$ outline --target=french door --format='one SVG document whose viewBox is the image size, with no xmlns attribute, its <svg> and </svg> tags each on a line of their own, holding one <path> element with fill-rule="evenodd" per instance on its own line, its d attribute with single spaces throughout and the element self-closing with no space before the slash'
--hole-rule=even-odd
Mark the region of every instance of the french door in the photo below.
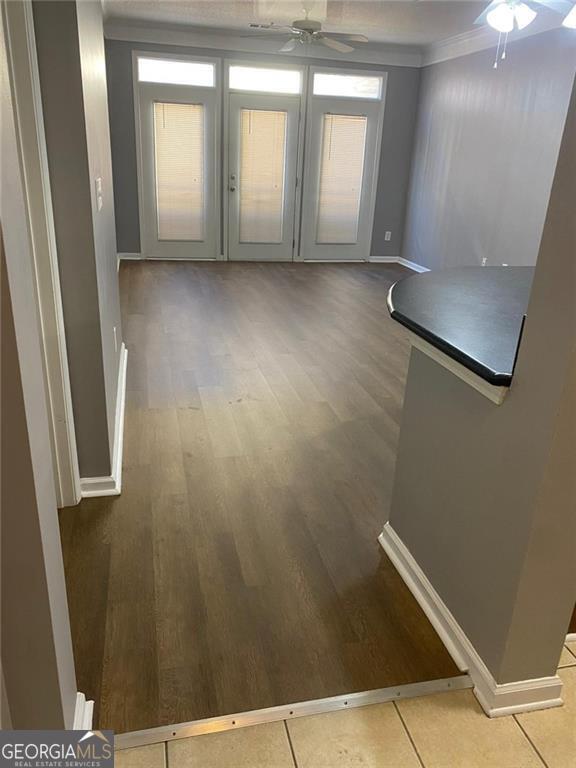
<svg viewBox="0 0 576 768">
<path fill-rule="evenodd" d="M 295 213 L 300 97 L 276 94 L 231 93 L 229 99 L 228 141 L 229 155 L 227 187 L 228 203 L 228 256 L 229 260 L 290 261 L 293 257 L 295 230 Z"/>
<path fill-rule="evenodd" d="M 380 138 L 381 103 L 329 98 L 313 95 L 309 102 L 306 144 L 306 169 L 303 188 L 300 257 L 305 260 L 363 260 L 369 256 L 374 210 L 375 184 L 377 176 Z"/>
<path fill-rule="evenodd" d="M 216 60 L 194 60 L 148 54 L 136 54 L 137 84 L 141 250 L 144 257 L 269 261 L 314 260 L 363 260 L 369 257 L 374 211 L 386 74 L 364 70 L 256 66 L 228 62 L 226 83 L 222 84 Z M 220 107 L 223 92 L 228 109 L 222 122 Z M 306 124 L 306 136 L 302 135 L 300 126 Z"/>
<path fill-rule="evenodd" d="M 143 255 L 147 257 L 196 259 L 213 259 L 217 258 L 218 226 L 216 141 L 217 121 L 217 94 L 215 88 L 194 88 L 175 84 L 141 83 L 139 93 L 140 124 L 142 153 L 141 226 Z"/>
</svg>

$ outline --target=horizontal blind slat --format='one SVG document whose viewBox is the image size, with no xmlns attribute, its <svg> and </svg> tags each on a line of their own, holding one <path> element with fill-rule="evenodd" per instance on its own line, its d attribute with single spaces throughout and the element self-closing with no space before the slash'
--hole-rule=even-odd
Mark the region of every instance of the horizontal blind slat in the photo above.
<svg viewBox="0 0 576 768">
<path fill-rule="evenodd" d="M 242 109 L 240 116 L 240 157 L 239 214 L 240 243 L 281 243 L 283 238 L 284 186 L 287 112 L 277 111 Z"/>
<path fill-rule="evenodd" d="M 353 244 L 357 242 L 365 151 L 367 120 L 366 116 L 324 114 L 323 126 L 316 241 L 321 244 Z"/>
<path fill-rule="evenodd" d="M 204 208 L 204 105 L 155 102 L 154 107 L 155 162 L 158 239 L 200 241 L 204 239 L 205 213 Z"/>
</svg>

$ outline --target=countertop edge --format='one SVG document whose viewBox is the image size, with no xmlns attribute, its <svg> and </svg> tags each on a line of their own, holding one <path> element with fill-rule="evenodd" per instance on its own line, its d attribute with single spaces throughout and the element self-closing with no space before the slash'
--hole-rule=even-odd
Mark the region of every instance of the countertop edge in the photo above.
<svg viewBox="0 0 576 768">
<path fill-rule="evenodd" d="M 512 375 L 496 372 L 483 365 L 460 350 L 408 318 L 393 307 L 391 297 L 391 287 L 387 300 L 390 316 L 394 320 L 425 340 L 441 351 L 479 376 L 490 384 L 501 387 L 510 387 L 512 379 Z"/>
</svg>

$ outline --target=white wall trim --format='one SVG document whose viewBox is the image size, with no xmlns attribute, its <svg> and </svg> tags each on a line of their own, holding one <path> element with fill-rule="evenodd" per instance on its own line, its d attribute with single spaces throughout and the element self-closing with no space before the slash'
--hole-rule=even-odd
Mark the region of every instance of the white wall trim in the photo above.
<svg viewBox="0 0 576 768">
<path fill-rule="evenodd" d="M 420 265 L 415 262 L 406 259 L 400 256 L 397 260 L 398 263 L 418 273 L 422 273 L 430 271 L 430 269 L 424 266 Z"/>
<path fill-rule="evenodd" d="M 376 43 L 360 46 L 351 54 L 339 54 L 334 51 L 323 51 L 318 45 L 307 50 L 307 58 L 321 60 L 325 59 L 358 63 L 366 63 L 392 66 L 423 67 L 496 47 L 499 34 L 485 24 L 467 32 L 444 39 L 429 46 L 380 44 Z M 278 42 L 257 34 L 252 37 L 240 37 L 242 30 L 230 30 L 214 28 L 201 28 L 185 25 L 154 24 L 143 22 L 130 22 L 110 19 L 105 24 L 105 37 L 112 40 L 203 48 L 252 53 L 277 54 L 289 58 L 299 54 L 278 54 Z M 561 17 L 546 20 L 540 19 L 537 26 L 532 25 L 521 31 L 516 30 L 510 38 L 510 42 L 546 32 L 560 27 Z"/>
<path fill-rule="evenodd" d="M 498 33 L 487 25 L 481 25 L 470 31 L 441 40 L 423 49 L 421 65 L 423 67 L 468 55 L 484 50 L 497 47 L 498 41 Z M 540 20 L 536 26 L 531 25 L 523 30 L 516 30 L 510 35 L 509 43 L 549 31 L 556 28 L 560 28 L 561 16 L 556 19 Z"/>
<path fill-rule="evenodd" d="M 115 420 L 115 430 L 112 463 L 112 472 L 110 476 L 80 478 L 82 498 L 115 495 L 121 494 L 122 472 L 122 463 L 126 385 L 127 359 L 127 348 L 122 342 L 118 374 L 118 379 Z"/>
<path fill-rule="evenodd" d="M 78 692 L 76 698 L 76 700 L 72 730 L 92 730 L 94 700 L 86 700 L 85 694 Z"/>
<path fill-rule="evenodd" d="M 143 258 L 142 253 L 117 253 L 117 269 L 119 272 L 121 261 L 126 260 L 126 261 L 131 260 L 142 260 Z"/>
<path fill-rule="evenodd" d="M 46 397 L 50 422 L 50 434 L 58 507 L 77 505 L 80 499 L 80 480 L 63 314 L 46 144 L 31 2 L 7 4 L 7 33 L 10 39 L 10 54 L 13 62 L 14 90 L 18 132 L 22 156 L 23 174 L 29 218 L 40 323 Z"/>
<path fill-rule="evenodd" d="M 497 683 L 469 639 L 430 582 L 412 555 L 390 524 L 386 523 L 379 538 L 379 542 L 439 635 L 456 664 L 461 670 L 468 672 L 474 684 L 474 693 L 485 712 L 492 718 L 562 705 L 562 680 L 557 676 L 526 680 L 503 684 Z"/>
<path fill-rule="evenodd" d="M 428 268 L 403 258 L 395 256 L 371 256 L 368 260 L 369 263 L 396 263 L 406 267 L 418 273 L 430 271 Z M 140 253 L 118 253 L 118 262 L 122 261 L 145 260 L 145 257 Z M 339 259 L 331 260 L 315 260 L 307 259 L 303 262 L 312 263 L 364 263 L 362 259 L 354 260 L 343 260 Z M 214 261 L 214 259 L 209 260 L 197 259 L 168 259 L 164 257 L 151 257 L 147 260 L 168 261 L 190 261 L 194 262 L 203 261 Z M 295 259 L 294 261 L 300 261 Z"/>
<path fill-rule="evenodd" d="M 566 637 L 566 642 L 568 643 L 572 642 L 576 642 L 576 633 L 568 633 Z"/>
<path fill-rule="evenodd" d="M 367 260 L 372 263 L 396 263 L 406 267 L 418 273 L 422 273 L 430 271 L 430 269 L 402 257 L 394 256 L 372 256 Z"/>
<path fill-rule="evenodd" d="M 131 22 L 110 19 L 105 24 L 104 30 L 106 39 L 144 43 L 160 44 L 243 52 L 254 54 L 276 54 L 288 58 L 301 56 L 301 52 L 282 54 L 278 54 L 279 45 L 277 40 L 272 40 L 263 33 L 242 37 L 249 34 L 251 30 L 228 30 L 223 28 L 195 27 L 191 25 L 172 25 L 159 23 Z M 306 59 L 329 60 L 396 66 L 420 67 L 422 59 L 421 47 L 415 46 L 372 43 L 361 45 L 351 54 L 343 54 L 317 46 L 310 46 L 306 51 Z"/>
</svg>

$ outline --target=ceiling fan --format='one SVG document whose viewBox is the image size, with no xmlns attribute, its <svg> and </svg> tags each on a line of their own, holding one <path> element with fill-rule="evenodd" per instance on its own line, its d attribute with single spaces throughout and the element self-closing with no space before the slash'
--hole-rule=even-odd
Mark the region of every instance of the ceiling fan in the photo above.
<svg viewBox="0 0 576 768">
<path fill-rule="evenodd" d="M 305 18 L 295 20 L 289 25 L 280 25 L 272 23 L 252 23 L 248 25 L 253 29 L 257 29 L 275 33 L 276 37 L 282 38 L 288 35 L 288 39 L 278 51 L 284 53 L 293 51 L 299 45 L 320 44 L 341 53 L 351 53 L 355 48 L 348 42 L 361 43 L 369 42 L 366 36 L 359 34 L 351 34 L 327 33 L 323 32 L 321 22 L 308 18 L 308 12 Z"/>
</svg>

